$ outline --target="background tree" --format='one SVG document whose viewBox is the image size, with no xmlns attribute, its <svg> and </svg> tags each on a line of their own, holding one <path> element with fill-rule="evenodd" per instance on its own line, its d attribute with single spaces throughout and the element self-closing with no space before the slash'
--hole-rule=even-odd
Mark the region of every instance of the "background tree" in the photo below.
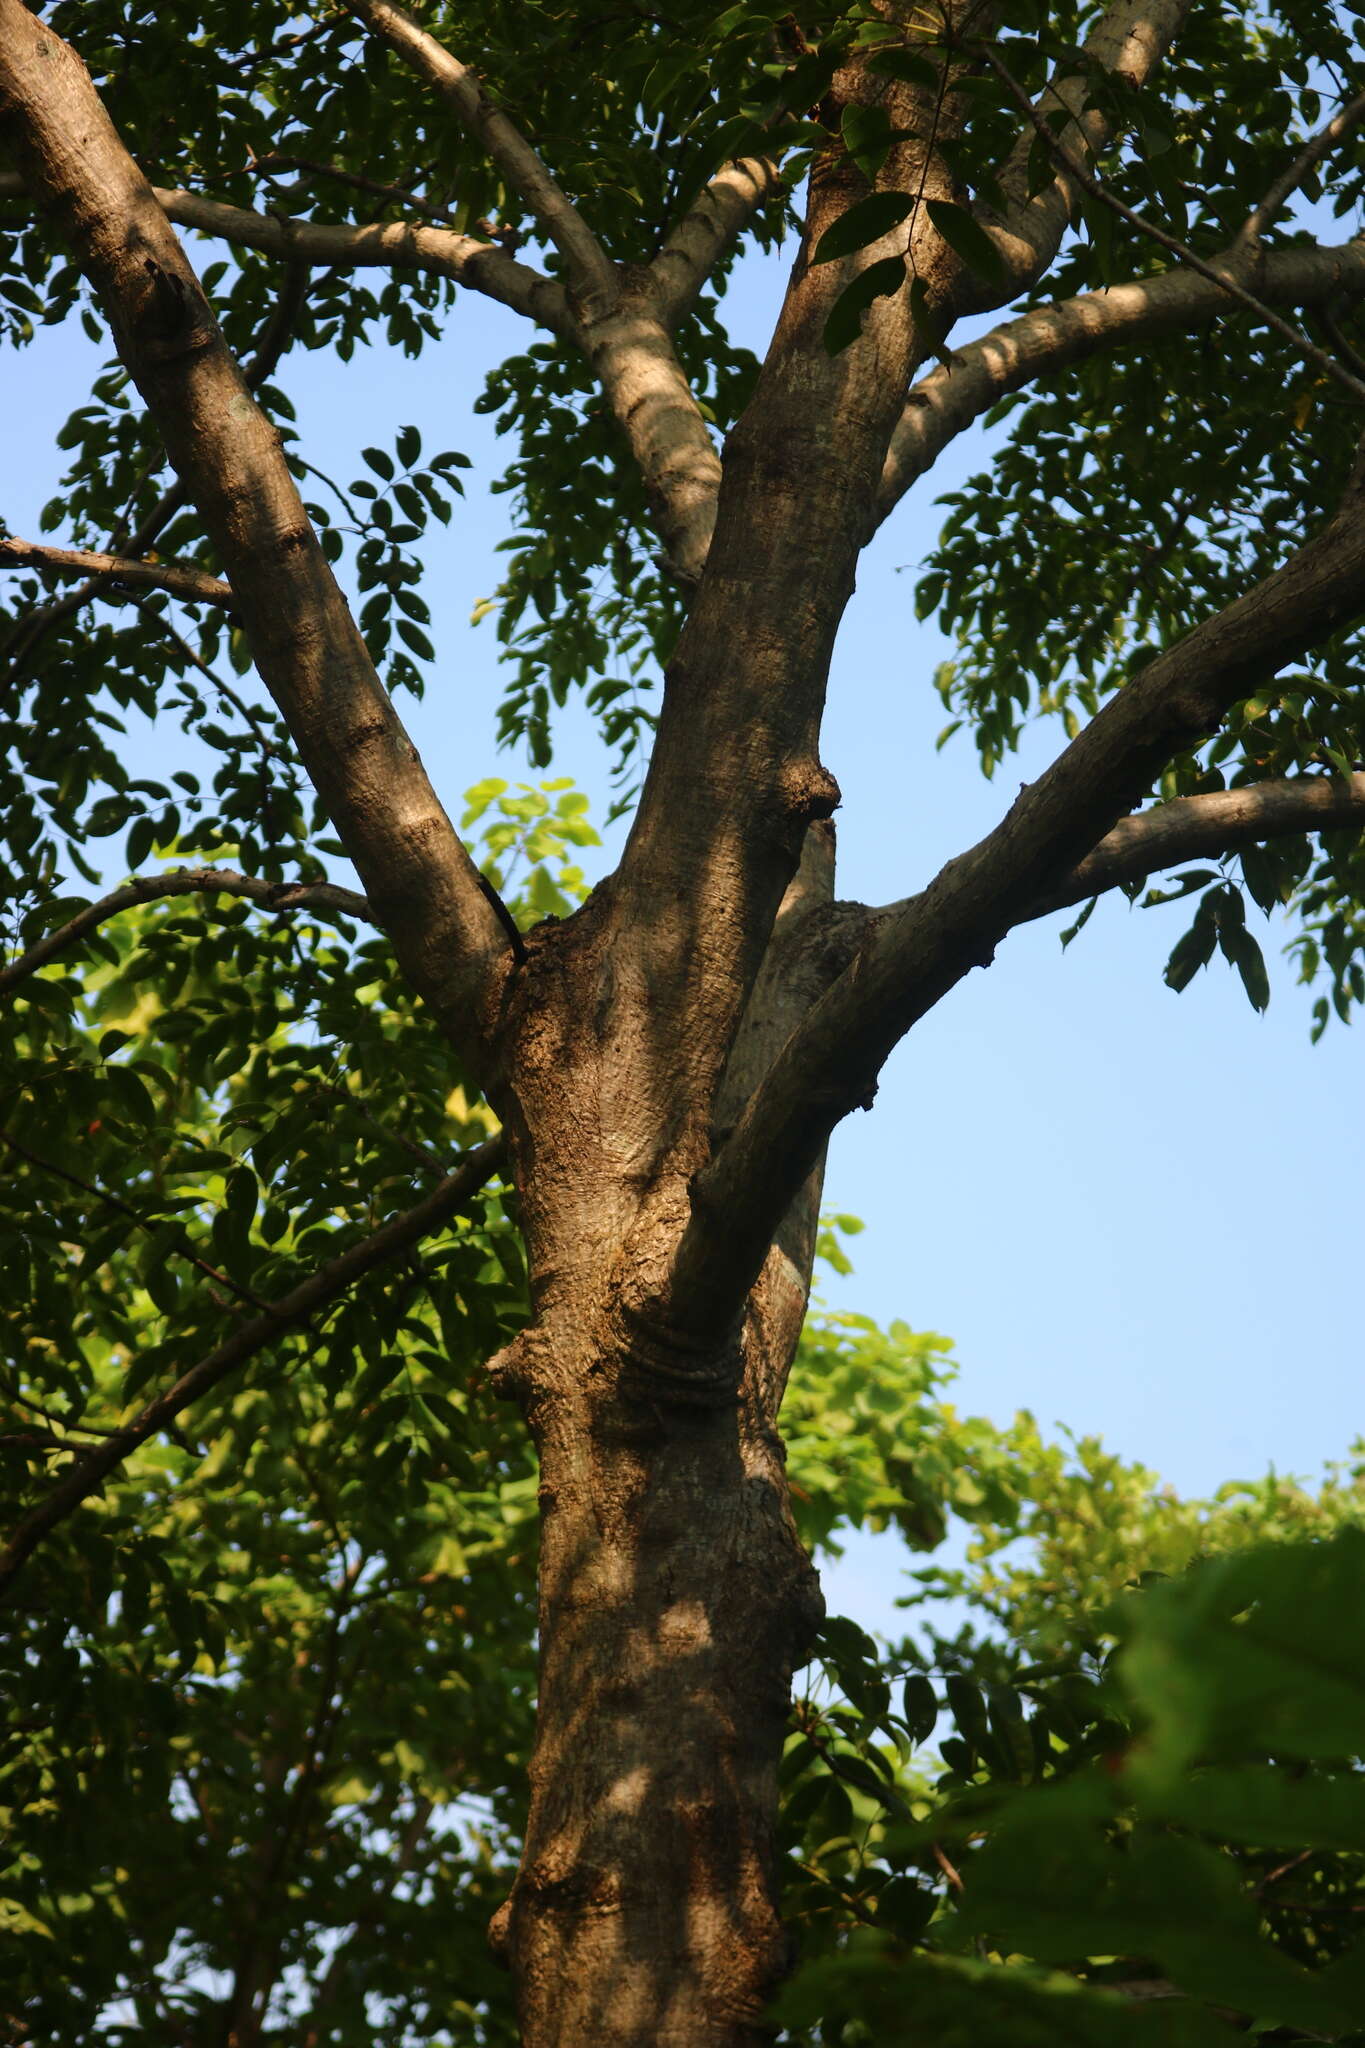
<svg viewBox="0 0 1365 2048">
<path fill-rule="evenodd" d="M 1343 1016 L 1360 997 L 1358 616 L 1365 607 L 1365 528 L 1354 436 L 1365 384 L 1349 324 L 1365 275 L 1361 244 L 1317 241 L 1291 207 L 1327 186 L 1338 213 L 1359 205 L 1351 25 L 1327 6 L 1258 18 L 1158 0 L 1086 14 L 677 12 L 665 19 L 450 10 L 426 28 L 380 0 L 284 23 L 246 7 L 152 19 L 98 6 L 39 20 L 2 0 L 0 99 L 12 161 L 6 302 L 17 326 L 94 307 L 122 358 L 67 428 L 73 475 L 53 516 L 75 546 L 0 542 L 21 579 L 8 655 L 16 938 L 9 1136 L 17 1266 L 37 1274 L 18 1395 L 38 1407 L 24 1507 L 0 1570 L 42 1628 L 42 1577 L 97 1551 L 87 1599 L 109 1602 L 112 1474 L 174 1438 L 202 1401 L 254 1401 L 346 1292 L 335 1382 L 397 1485 L 418 1400 L 455 1437 L 441 1399 L 514 1397 L 538 1452 L 540 1666 L 529 1820 L 515 1889 L 494 1920 L 526 2042 L 754 2040 L 785 1963 L 775 1813 L 790 1680 L 813 1642 L 820 1602 L 793 1517 L 776 1416 L 806 1306 L 822 1148 L 835 1121 L 872 1097 L 885 1055 L 1016 923 L 1212 855 L 1167 978 L 1179 987 L 1220 947 L 1259 1005 L 1267 987 L 1240 893 L 1301 909 L 1305 960 Z M 582 687 L 639 784 L 621 864 L 571 915 L 549 879 L 525 931 L 455 834 L 392 705 L 431 654 L 414 554 L 460 467 L 407 432 L 349 490 L 310 471 L 275 379 L 290 344 L 353 349 L 377 321 L 412 349 L 437 339 L 455 286 L 490 292 L 550 337 L 494 377 L 485 399 L 518 434 L 519 533 L 498 618 L 513 663 L 504 724 L 546 750 L 552 704 Z M 990 834 L 917 895 L 880 909 L 831 902 L 833 782 L 817 753 L 827 662 L 862 546 L 956 432 L 1038 383 L 993 474 L 962 493 L 919 594 L 963 635 L 944 693 L 994 765 L 1031 712 L 1058 714 L 1069 742 Z M 290 1748 L 300 1813 L 323 1773 L 341 1622 L 367 1591 L 365 1529 L 326 1521 L 325 1470 L 308 1516 L 331 1531 L 309 1720 Z M 761 370 L 727 342 L 711 298 L 744 234 L 770 241 L 797 231 L 789 287 Z M 123 706 L 180 718 L 220 755 L 212 786 L 133 777 L 108 735 Z M 88 838 L 126 828 L 130 869 L 161 848 L 200 864 L 73 901 Z M 281 1933 L 266 1922 L 235 1956 L 224 2038 L 260 2032 Z M 149 992 L 94 1038 L 68 965 L 77 949 Z M 452 1224 L 499 1172 L 527 1262 L 488 1221 Z M 383 1162 L 417 1141 L 440 1176 L 414 1208 Z M 189 897 L 194 908 L 155 911 L 130 962 L 108 921 L 133 906 Z M 234 255 L 196 279 L 172 224 L 216 234 Z M 463 1491 L 426 1488 L 431 1534 L 464 1543 Z M 395 1263 L 441 1231 L 417 1278 L 441 1330 L 413 1314 Z M 372 1153 L 336 1132 L 386 1074 Z M 479 1309 L 458 1267 L 477 1255 L 509 1275 Z M 301 1822 L 283 1817 L 263 1861 L 264 1899 Z M 657 725 L 637 689 L 651 658 L 666 670 Z M 490 1436 L 490 1487 L 530 1480 Z M 344 850 L 365 894 L 327 880 L 322 861 Z M 102 596 L 127 602 L 132 624 L 88 626 Z M 234 681 L 253 663 L 275 703 L 262 712 Z M 1179 494 L 1158 449 L 1189 452 Z M 301 1405 L 291 1442 L 330 1424 Z M 76 1289 L 61 1248 L 87 1239 Z M 1020 302 L 973 338 L 953 329 Z M 857 1644 L 836 1668 L 856 1692 Z"/>
</svg>

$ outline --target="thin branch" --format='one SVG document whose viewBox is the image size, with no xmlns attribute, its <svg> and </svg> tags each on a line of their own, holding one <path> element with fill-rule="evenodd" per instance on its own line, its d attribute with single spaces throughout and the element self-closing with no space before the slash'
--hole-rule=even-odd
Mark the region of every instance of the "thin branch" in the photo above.
<svg viewBox="0 0 1365 2048">
<path fill-rule="evenodd" d="M 450 225 L 454 224 L 455 216 L 450 207 L 430 202 L 407 188 L 379 181 L 339 166 L 289 154 L 272 152 L 265 155 L 254 155 L 249 160 L 248 169 L 269 179 L 290 170 L 308 175 L 325 178 Z"/>
<path fill-rule="evenodd" d="M 154 563 L 93 552 L 63 549 L 11 537 L 0 539 L 0 569 L 30 567 L 65 576 L 88 576 L 95 580 L 92 595 L 118 600 L 123 593 L 148 588 L 164 590 L 184 601 L 207 603 L 232 609 L 235 600 L 229 585 L 197 568 L 173 563 Z"/>
<path fill-rule="evenodd" d="M 1109 832 L 1048 899 L 1028 908 L 1020 922 L 1041 917 L 1119 886 L 1140 883 L 1150 874 L 1201 858 L 1215 858 L 1273 838 L 1365 826 L 1365 772 L 1343 776 L 1299 776 L 1170 801 L 1124 819 Z"/>
<path fill-rule="evenodd" d="M 675 329 L 694 302 L 705 282 L 752 216 L 785 187 L 776 161 L 767 158 L 747 157 L 727 163 L 705 186 L 691 207 L 675 225 L 649 268 L 657 315 L 669 331 Z"/>
<path fill-rule="evenodd" d="M 572 319 L 561 287 L 536 269 L 518 261 L 496 245 L 447 228 L 406 222 L 377 222 L 366 225 L 326 224 L 279 214 L 265 214 L 215 201 L 200 193 L 179 189 L 155 188 L 155 196 L 167 219 L 240 247 L 251 247 L 299 263 L 332 268 L 381 267 L 396 270 L 409 269 L 443 275 L 502 304 L 560 335 L 572 331 Z"/>
<path fill-rule="evenodd" d="M 990 44 L 980 44 L 977 49 L 1034 128 L 1056 163 L 1092 198 L 1244 306 L 1287 341 L 1301 355 L 1341 385 L 1357 402 L 1365 402 L 1365 386 L 1329 353 L 1321 349 L 1240 282 L 1224 261 L 1222 267 L 1205 261 L 1188 246 L 1121 201 L 1067 150 Z"/>
<path fill-rule="evenodd" d="M 70 921 L 46 936 L 0 970 L 0 995 L 22 983 L 99 926 L 128 908 L 162 899 L 201 894 L 221 894 L 247 899 L 270 911 L 311 910 L 377 924 L 375 913 L 365 897 L 339 886 L 322 882 L 277 883 L 227 870 L 206 868 L 172 870 L 164 875 L 136 878 L 78 912 Z"/>
<path fill-rule="evenodd" d="M 263 324 L 253 354 L 242 371 L 249 390 L 256 391 L 273 373 L 291 341 L 308 292 L 309 272 L 303 264 L 287 263 L 277 299 Z M 51 604 L 25 616 L 4 644 L 8 657 L 9 682 L 23 681 L 23 665 L 52 626 L 75 613 L 100 592 L 100 582 L 96 578 Z M 136 559 L 144 556 L 178 511 L 189 502 L 184 486 L 177 478 L 134 529 L 124 520 L 111 536 L 111 548 Z"/>
<path fill-rule="evenodd" d="M 692 1184 L 692 1211 L 659 1314 L 690 1337 L 715 1342 L 737 1313 L 784 1211 L 836 1122 L 857 1106 L 870 1106 L 882 1064 L 899 1039 L 975 966 L 987 966 L 1004 934 L 1054 900 L 1069 875 L 1140 801 L 1172 757 L 1210 737 L 1233 705 L 1285 664 L 1365 612 L 1365 450 L 1364 443 L 1341 504 L 1325 528 L 1273 573 L 1133 676 L 1034 784 L 1026 785 L 1002 822 L 979 844 L 948 864 L 923 892 L 873 918 L 869 937 L 783 1049 L 723 1146 Z"/>
<path fill-rule="evenodd" d="M 1140 345 L 1205 326 L 1234 310 L 1221 284 L 1181 269 L 1121 284 L 1034 309 L 954 351 L 950 368 L 937 367 L 916 384 L 892 437 L 880 485 L 877 515 L 884 519 L 905 492 L 931 466 L 948 443 L 1004 397 L 1040 377 L 1102 352 Z M 1258 293 L 1265 303 L 1325 306 L 1333 297 L 1365 294 L 1365 239 L 1329 248 L 1290 247 L 1265 253 L 1257 267 Z"/>
<path fill-rule="evenodd" d="M 135 1206 L 116 1193 L 84 1178 L 73 1171 L 33 1152 L 5 1129 L 0 1128 L 0 1143 L 37 1170 L 62 1181 L 129 1220 L 134 1227 L 150 1235 L 159 1228 L 164 1218 L 150 1219 L 142 1215 Z M 184 1242 L 170 1244 L 167 1249 L 206 1276 L 215 1287 L 223 1289 L 246 1305 L 264 1311 L 266 1306 L 257 1295 L 199 1256 Z M 227 1305 L 221 1296 L 216 1296 L 222 1305 Z"/>
<path fill-rule="evenodd" d="M 1237 243 L 1254 247 L 1295 192 L 1329 152 L 1365 118 L 1365 91 L 1344 107 L 1309 141 L 1245 221 L 1237 236 Z"/>
<path fill-rule="evenodd" d="M 504 1142 L 499 1136 L 473 1149 L 428 1196 L 322 1267 L 190 1367 L 174 1385 L 148 1403 L 134 1421 L 77 1460 L 43 1501 L 24 1518 L 0 1557 L 0 1605 L 7 1598 L 15 1578 L 40 1542 L 102 1484 L 124 1459 L 283 1332 L 329 1305 L 369 1272 L 393 1260 L 445 1224 L 501 1168 Z"/>
<path fill-rule="evenodd" d="M 438 91 L 525 204 L 538 225 L 562 256 L 570 284 L 587 314 L 603 314 L 613 306 L 621 290 L 618 272 L 577 210 L 506 115 L 495 105 L 474 73 L 392 0 L 345 0 L 351 11 Z"/>
</svg>

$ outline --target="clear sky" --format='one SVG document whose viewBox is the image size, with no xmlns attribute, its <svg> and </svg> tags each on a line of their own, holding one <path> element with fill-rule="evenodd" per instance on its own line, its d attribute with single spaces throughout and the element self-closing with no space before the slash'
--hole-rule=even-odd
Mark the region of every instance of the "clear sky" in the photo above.
<svg viewBox="0 0 1365 2048">
<path fill-rule="evenodd" d="M 1318 1048 L 1309 1046 L 1309 999 L 1277 952 L 1285 934 L 1261 931 L 1274 991 L 1268 1014 L 1255 1016 L 1234 974 L 1218 961 L 1178 998 L 1162 985 L 1161 966 L 1184 925 L 1181 906 L 1142 912 L 1107 901 L 1064 955 L 1056 918 L 1022 929 L 922 1022 L 889 1063 L 874 1111 L 849 1118 L 832 1144 L 826 1206 L 864 1217 L 853 1278 L 824 1284 L 832 1304 L 951 1333 L 961 1355 L 960 1407 L 1005 1422 L 1018 1407 L 1092 1434 L 1193 1494 L 1267 1470 L 1309 1474 L 1344 1453 L 1363 1425 L 1360 1352 L 1362 1044 L 1335 1020 Z M 864 560 L 834 665 L 823 755 L 841 783 L 839 894 L 879 903 L 907 894 L 994 824 L 1017 788 L 1051 759 L 1061 733 L 1047 726 L 987 784 L 966 733 L 934 753 L 944 714 L 930 679 L 946 645 L 913 617 L 913 571 L 937 531 L 933 497 L 984 461 L 980 434 L 963 439 L 894 515 Z M 518 317 L 468 294 L 446 334 L 417 364 L 379 348 L 343 365 L 325 357 L 287 359 L 277 380 L 296 402 L 305 454 L 344 480 L 359 473 L 362 445 L 391 446 L 398 424 L 417 422 L 429 450 L 452 446 L 475 461 L 451 527 L 431 530 L 427 587 L 439 657 L 422 706 L 400 705 L 449 809 L 482 776 L 532 773 L 493 741 L 499 681 L 492 624 L 470 629 L 471 608 L 495 589 L 509 501 L 486 493 L 507 458 L 471 405 L 489 365 L 533 338 Z M 1 356 L 0 510 L 13 532 L 32 537 L 64 463 L 54 434 L 85 393 L 95 353 L 73 327 Z M 903 1553 L 890 1541 L 857 1543 L 827 1582 L 833 1605 L 890 1630 Z M 581 715 L 564 714 L 554 772 L 574 775 L 605 811 L 607 757 Z M 760 352 L 777 305 L 777 265 L 749 263 L 733 296 L 735 330 Z"/>
</svg>

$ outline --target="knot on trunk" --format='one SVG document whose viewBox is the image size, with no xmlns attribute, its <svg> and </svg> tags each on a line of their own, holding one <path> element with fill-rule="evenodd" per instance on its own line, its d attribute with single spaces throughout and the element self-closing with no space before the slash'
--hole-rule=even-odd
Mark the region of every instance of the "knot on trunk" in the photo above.
<svg viewBox="0 0 1365 2048">
<path fill-rule="evenodd" d="M 738 1329 L 719 1350 L 712 1344 L 700 1344 L 675 1322 L 648 1310 L 630 1309 L 621 1314 L 622 1361 L 618 1386 L 623 1397 L 653 1405 L 713 1410 L 737 1405 L 743 1368 Z"/>
<path fill-rule="evenodd" d="M 829 819 L 841 802 L 841 791 L 832 773 L 819 760 L 807 760 L 788 764 L 782 771 L 779 784 L 781 799 L 790 817 L 804 828 L 817 821 Z"/>
</svg>

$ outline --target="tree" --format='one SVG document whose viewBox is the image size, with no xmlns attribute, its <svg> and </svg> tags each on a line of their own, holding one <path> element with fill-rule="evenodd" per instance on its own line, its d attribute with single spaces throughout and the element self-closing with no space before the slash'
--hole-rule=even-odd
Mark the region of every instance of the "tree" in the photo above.
<svg viewBox="0 0 1365 2048">
<path fill-rule="evenodd" d="M 1178 988 L 1220 947 L 1260 1005 L 1267 985 L 1241 896 L 1298 907 L 1302 961 L 1343 1016 L 1361 999 L 1359 647 L 1365 549 L 1355 432 L 1365 373 L 1351 330 L 1365 255 L 1310 228 L 1359 204 L 1351 26 L 1324 4 L 1266 13 L 1119 0 L 1106 10 L 623 11 L 447 10 L 428 27 L 383 0 L 280 22 L 246 5 L 150 15 L 0 2 L 8 305 L 16 333 L 75 312 L 108 324 L 121 358 L 66 429 L 74 468 L 52 517 L 77 545 L 0 541 L 20 580 L 7 652 L 15 747 L 7 791 L 18 920 L 8 1137 L 23 1275 L 39 1266 L 27 1369 L 58 1389 L 27 1446 L 37 1470 L 1 1568 L 15 1597 L 98 1520 L 100 1487 L 155 1439 L 174 1475 L 180 1418 L 309 1343 L 307 1319 L 343 1299 L 336 1357 L 423 1348 L 428 1406 L 486 1344 L 486 1389 L 518 1403 L 538 1459 L 540 1673 L 524 1852 L 494 1940 L 513 1971 L 523 2041 L 747 2043 L 786 1968 L 775 1817 L 791 1677 L 813 1644 L 821 1601 L 793 1516 L 777 1414 L 805 1312 L 826 1137 L 872 1094 L 889 1049 L 1017 924 L 1203 857 L 1196 914 L 1167 971 Z M 378 322 L 413 351 L 435 342 L 458 289 L 488 292 L 546 334 L 492 379 L 485 401 L 517 433 L 518 533 L 499 614 L 512 669 L 504 725 L 546 753 L 552 704 L 582 688 L 638 784 L 623 860 L 577 909 L 546 887 L 525 930 L 454 831 L 392 702 L 431 655 L 413 548 L 444 513 L 460 457 L 370 449 L 370 479 L 313 504 L 277 374 L 290 347 L 352 350 Z M 1031 714 L 1058 714 L 1068 742 L 989 834 L 916 895 L 877 909 L 833 901 L 833 782 L 817 753 L 827 664 L 861 548 L 957 432 L 1003 407 L 1015 425 L 992 471 L 962 493 L 918 593 L 963 639 L 942 691 L 994 767 Z M 741 242 L 791 233 L 795 259 L 762 367 L 728 343 L 714 301 Z M 456 1272 L 495 1172 L 524 1247 L 530 1317 L 472 1311 Z M 125 707 L 183 718 L 220 757 L 210 792 L 186 769 L 178 793 L 130 774 L 107 735 Z M 130 870 L 161 846 L 198 863 L 73 901 L 68 872 L 100 886 L 81 845 L 127 825 Z M 386 1163 L 416 1127 L 446 1168 L 417 1207 L 401 1203 Z M 376 1384 L 351 1389 L 392 1475 L 407 1454 Z M 384 1112 L 344 1156 L 318 1112 L 326 1088 L 346 1116 Z M 174 228 L 217 236 L 231 255 L 196 278 Z M 443 1333 L 402 1328 L 408 1283 L 428 1290 Z M 226 2022 L 245 2041 L 261 2015 L 247 1968 Z M 123 1408 L 94 1435 L 93 1390 L 117 1370 Z M 131 962 L 109 920 L 156 903 Z M 67 961 L 95 964 L 92 1040 Z M 654 658 L 665 676 L 657 721 L 632 688 Z M 259 710 L 233 679 L 253 664 L 276 708 Z M 87 624 L 92 602 L 128 603 L 131 625 Z M 88 1236 L 77 1287 L 51 1255 Z M 166 1328 L 149 1343 L 134 1270 Z M 364 895 L 326 879 L 344 850 Z M 148 995 L 110 1013 L 119 976 Z M 184 1303 L 171 1255 L 204 1284 Z"/>
</svg>

